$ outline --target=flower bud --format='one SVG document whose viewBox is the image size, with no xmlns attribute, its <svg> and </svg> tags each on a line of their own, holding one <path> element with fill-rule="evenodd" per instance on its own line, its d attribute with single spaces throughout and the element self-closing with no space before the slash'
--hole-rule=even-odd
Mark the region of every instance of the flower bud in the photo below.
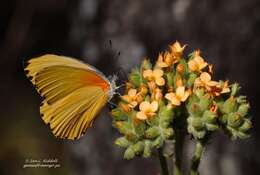
<svg viewBox="0 0 260 175">
<path fill-rule="evenodd" d="M 237 104 L 235 99 L 232 95 L 230 98 L 225 101 L 223 105 L 221 110 L 222 112 L 227 114 L 233 112 L 234 111 Z"/>
<path fill-rule="evenodd" d="M 147 70 L 147 69 L 151 69 L 152 67 L 152 65 L 150 61 L 148 60 L 150 59 L 145 58 L 142 63 L 141 68 Z"/>
<path fill-rule="evenodd" d="M 240 115 L 237 113 L 230 113 L 228 116 L 228 125 L 235 128 L 239 127 L 241 125 L 242 121 L 241 115 Z"/>
<path fill-rule="evenodd" d="M 246 96 L 240 96 L 236 98 L 238 103 L 240 104 L 245 103 L 247 103 Z"/>
<path fill-rule="evenodd" d="M 171 138 L 169 137 L 173 136 L 174 132 L 172 128 L 166 128 L 168 129 L 163 129 L 163 134 L 165 138 Z"/>
<path fill-rule="evenodd" d="M 153 91 L 152 95 L 152 99 L 158 101 L 162 99 L 163 95 L 160 89 L 158 88 L 157 88 Z"/>
<path fill-rule="evenodd" d="M 215 121 L 217 116 L 216 113 L 212 112 L 213 111 L 206 110 L 203 114 L 203 120 L 208 123 L 211 123 Z"/>
<path fill-rule="evenodd" d="M 200 96 L 200 100 L 199 104 L 200 108 L 202 111 L 207 110 L 210 106 L 212 100 L 208 97 L 210 96 L 205 95 L 201 97 Z"/>
<path fill-rule="evenodd" d="M 146 130 L 145 135 L 147 138 L 151 138 L 151 139 L 155 138 L 160 135 L 160 131 L 158 127 L 156 126 L 152 126 L 154 127 L 150 127 L 150 128 Z"/>
<path fill-rule="evenodd" d="M 183 74 L 185 70 L 185 66 L 181 63 L 179 63 L 176 68 L 176 69 L 178 73 Z"/>
<path fill-rule="evenodd" d="M 125 147 L 125 148 L 129 146 L 130 144 L 130 142 L 124 137 L 119 137 L 121 138 L 117 138 L 115 141 L 115 144 L 121 147 Z"/>
<path fill-rule="evenodd" d="M 201 109 L 199 105 L 200 104 L 194 103 L 192 103 L 188 110 L 189 110 L 189 113 L 193 114 L 195 116 L 200 116 L 201 114 Z"/>
<path fill-rule="evenodd" d="M 140 154 L 143 150 L 144 149 L 144 145 L 143 142 L 140 141 L 138 142 L 132 146 L 133 149 L 136 155 Z"/>
<path fill-rule="evenodd" d="M 232 83 L 231 90 L 231 96 L 235 96 L 238 92 L 240 89 L 240 87 L 238 83 L 234 83 L 233 85 Z"/>
<path fill-rule="evenodd" d="M 201 118 L 195 117 L 193 117 L 191 121 L 191 125 L 197 130 L 202 130 L 203 128 L 203 124 L 201 120 Z"/>
<path fill-rule="evenodd" d="M 127 148 L 124 154 L 124 158 L 128 160 L 134 158 L 135 154 L 135 153 L 132 147 L 131 146 Z"/>
<path fill-rule="evenodd" d="M 241 104 L 239 107 L 237 112 L 243 117 L 247 115 L 249 108 L 249 104 Z"/>
<path fill-rule="evenodd" d="M 146 140 L 144 143 L 144 147 L 143 156 L 145 158 L 147 158 L 151 156 L 151 151 L 152 145 L 150 141 Z"/>
<path fill-rule="evenodd" d="M 247 120 L 244 120 L 243 124 L 239 127 L 239 131 L 243 132 L 247 132 L 251 127 L 252 129 L 252 122 L 250 120 L 246 119 Z"/>
</svg>

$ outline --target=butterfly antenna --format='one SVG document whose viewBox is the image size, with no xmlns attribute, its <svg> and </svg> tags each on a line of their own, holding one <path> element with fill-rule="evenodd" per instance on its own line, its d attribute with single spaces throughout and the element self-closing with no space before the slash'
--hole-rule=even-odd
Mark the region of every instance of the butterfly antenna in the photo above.
<svg viewBox="0 0 260 175">
<path fill-rule="evenodd" d="M 109 43 L 109 45 L 111 50 L 114 55 L 113 55 L 115 59 L 116 62 L 118 62 L 118 60 L 121 54 L 121 52 L 114 49 L 112 40 L 110 38 Z"/>
<path fill-rule="evenodd" d="M 110 101 L 108 102 L 109 106 L 110 110 L 111 110 L 118 107 L 119 106 L 114 103 Z"/>
</svg>

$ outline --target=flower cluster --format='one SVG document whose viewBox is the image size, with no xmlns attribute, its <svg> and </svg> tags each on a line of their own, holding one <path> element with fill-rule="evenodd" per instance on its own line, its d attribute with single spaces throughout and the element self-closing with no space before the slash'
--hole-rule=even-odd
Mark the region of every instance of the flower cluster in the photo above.
<svg viewBox="0 0 260 175">
<path fill-rule="evenodd" d="M 159 148 L 163 146 L 167 140 L 175 141 L 175 130 L 177 125 L 182 128 L 196 140 L 203 140 L 214 131 L 222 128 L 233 138 L 244 138 L 248 136 L 248 131 L 251 127 L 250 119 L 247 116 L 249 106 L 244 96 L 236 96 L 239 88 L 237 84 L 230 85 L 228 81 L 217 81 L 213 80 L 213 66 L 206 62 L 198 49 L 185 58 L 183 52 L 187 45 L 182 45 L 177 41 L 169 46 L 169 50 L 160 53 L 154 67 L 148 59 L 144 59 L 140 67 L 133 69 L 129 76 L 129 79 L 126 85 L 125 95 L 122 95 L 118 103 L 118 107 L 112 110 L 112 114 L 114 126 L 118 129 L 122 136 L 115 141 L 116 145 L 126 148 L 124 156 L 126 159 L 130 159 L 137 155 L 141 155 L 144 157 L 150 157 L 153 148 Z"/>
</svg>

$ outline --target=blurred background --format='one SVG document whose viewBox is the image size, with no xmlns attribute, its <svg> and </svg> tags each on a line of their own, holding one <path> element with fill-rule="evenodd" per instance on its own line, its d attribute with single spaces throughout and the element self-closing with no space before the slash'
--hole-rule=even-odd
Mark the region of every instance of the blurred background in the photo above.
<svg viewBox="0 0 260 175">
<path fill-rule="evenodd" d="M 200 48 L 203 56 L 209 62 L 215 65 L 215 79 L 224 79 L 229 78 L 231 82 L 238 81 L 242 87 L 242 93 L 247 95 L 251 104 L 251 115 L 254 116 L 253 121 L 252 138 L 241 141 L 231 141 L 221 133 L 216 134 L 215 138 L 205 152 L 200 169 L 202 175 L 260 175 L 260 130 L 258 126 L 260 122 L 258 106 L 260 102 L 260 86 L 257 68 L 260 64 L 260 4 L 258 0 L 239 1 L 235 0 L 141 0 L 72 0 L 61 0 L 57 1 L 49 0 L 0 0 L 0 75 L 1 79 L 0 92 L 0 112 L 1 116 L 0 129 L 1 136 L 0 149 L 0 174 L 23 175 L 47 175 L 51 174 L 74 175 L 131 175 L 135 174 L 150 175 L 159 174 L 158 159 L 136 159 L 128 161 L 122 159 L 123 151 L 114 145 L 114 139 L 118 136 L 118 132 L 112 128 L 108 109 L 104 109 L 94 126 L 81 140 L 73 142 L 58 140 L 54 138 L 49 129 L 40 118 L 39 113 L 40 97 L 26 78 L 23 72 L 23 61 L 47 53 L 52 53 L 79 58 L 95 66 L 107 75 L 115 73 L 121 68 L 127 73 L 134 66 L 140 63 L 144 56 L 148 56 L 152 60 L 156 59 L 158 52 L 167 48 L 169 44 L 177 40 L 184 44 L 188 44 L 187 51 Z M 23 168 L 26 159 L 58 159 L 61 168 Z M 194 143 L 188 141 L 188 145 L 185 152 L 185 158 L 189 159 Z M 115 58 L 118 51 L 122 52 L 119 58 Z M 112 49 L 109 44 L 109 40 L 112 40 Z"/>
</svg>

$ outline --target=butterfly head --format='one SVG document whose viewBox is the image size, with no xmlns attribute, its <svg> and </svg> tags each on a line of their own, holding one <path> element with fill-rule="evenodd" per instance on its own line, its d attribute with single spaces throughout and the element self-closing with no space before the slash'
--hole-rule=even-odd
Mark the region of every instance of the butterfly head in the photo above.
<svg viewBox="0 0 260 175">
<path fill-rule="evenodd" d="M 116 90 L 119 88 L 116 84 L 116 82 L 118 78 L 118 76 L 116 75 L 112 75 L 108 77 L 110 84 L 109 82 L 110 88 L 108 94 L 109 92 L 109 101 L 112 99 L 115 94 L 117 94 Z"/>
</svg>

